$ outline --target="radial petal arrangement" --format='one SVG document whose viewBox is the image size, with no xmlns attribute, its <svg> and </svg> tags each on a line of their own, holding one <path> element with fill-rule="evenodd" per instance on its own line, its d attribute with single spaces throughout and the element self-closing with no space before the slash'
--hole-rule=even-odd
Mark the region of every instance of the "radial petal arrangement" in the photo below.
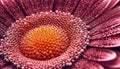
<svg viewBox="0 0 120 69">
<path fill-rule="evenodd" d="M 120 69 L 120 15 L 120 0 L 0 0 L 0 69 Z"/>
</svg>

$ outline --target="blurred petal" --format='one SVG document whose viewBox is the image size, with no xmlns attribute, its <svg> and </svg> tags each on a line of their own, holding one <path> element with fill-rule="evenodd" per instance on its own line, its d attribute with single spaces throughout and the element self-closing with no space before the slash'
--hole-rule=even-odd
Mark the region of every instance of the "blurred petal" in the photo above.
<svg viewBox="0 0 120 69">
<path fill-rule="evenodd" d="M 115 69 L 120 69 L 120 52 L 117 52 L 117 58 L 111 61 L 108 61 L 101 64 L 103 65 L 112 69 L 112 68 Z"/>
<path fill-rule="evenodd" d="M 16 0 L 16 3 L 22 8 L 26 15 L 31 15 L 33 13 L 33 9 L 31 4 L 30 1 L 31 0 Z"/>
<path fill-rule="evenodd" d="M 11 24 L 14 20 L 12 18 L 10 14 L 9 16 L 9 14 L 4 8 L 0 2 L 0 22 L 4 23 L 6 26 L 11 26 Z"/>
<path fill-rule="evenodd" d="M 112 60 L 116 58 L 116 53 L 114 51 L 106 49 L 95 48 L 91 48 L 87 50 L 83 55 L 84 58 L 96 61 L 108 61 Z"/>
<path fill-rule="evenodd" d="M 97 2 L 97 0 L 81 0 L 80 3 L 79 3 L 77 8 L 76 9 L 76 13 L 75 11 L 74 15 L 81 18 L 86 12 L 88 12 L 93 5 L 93 4 Z"/>
<path fill-rule="evenodd" d="M 100 24 L 102 24 L 107 21 L 115 17 L 120 16 L 120 6 L 117 7 L 105 13 L 100 17 L 95 20 L 89 24 L 90 28 L 89 26 L 90 31 L 92 29 L 94 29 L 94 27 Z"/>
<path fill-rule="evenodd" d="M 120 0 L 111 0 L 110 4 L 109 5 L 105 11 L 108 11 L 116 5 Z"/>
<path fill-rule="evenodd" d="M 0 36 L 4 35 L 5 31 L 6 33 L 7 27 L 1 23 L 0 24 Z"/>
<path fill-rule="evenodd" d="M 87 5 L 85 7 L 83 6 L 83 7 L 81 7 L 82 4 L 79 4 L 78 8 L 77 9 L 75 13 L 75 16 L 80 17 L 81 19 L 87 23 L 91 21 L 101 14 L 107 7 L 110 4 L 111 0 L 94 0 L 94 1 L 93 0 L 92 1 L 90 0 L 87 3 L 89 4 L 90 3 L 91 5 L 88 6 Z M 87 6 L 88 8 L 86 8 Z M 81 8 L 81 10 L 79 8 Z M 83 3 L 83 4 L 85 4 Z M 90 1 L 91 1 L 91 2 Z M 86 9 L 85 8 L 86 8 Z M 87 9 L 87 10 L 86 10 Z M 81 12 L 82 11 L 82 12 Z"/>
<path fill-rule="evenodd" d="M 56 0 L 55 3 L 55 9 L 59 11 L 71 13 L 73 13 L 77 7 L 80 1 L 81 0 Z"/>
<path fill-rule="evenodd" d="M 79 59 L 81 60 L 78 60 L 72 68 L 73 69 L 104 69 L 101 65 L 95 62 L 84 59 Z"/>
<path fill-rule="evenodd" d="M 109 47 L 107 48 L 112 47 L 116 47 L 120 46 L 120 34 L 115 35 L 110 37 L 100 38 L 102 39 L 91 40 L 89 44 L 90 46 L 101 47 Z"/>
<path fill-rule="evenodd" d="M 19 6 L 21 6 L 26 13 L 27 15 L 31 15 L 31 14 L 40 12 L 41 10 L 41 12 L 44 11 L 48 11 L 52 10 L 54 0 L 16 0 L 17 4 L 19 4 Z"/>
<path fill-rule="evenodd" d="M 120 33 L 120 15 L 119 17 L 115 17 L 105 22 L 104 23 L 97 26 L 90 30 L 91 34 L 90 32 L 91 39 L 96 39 L 103 38 L 109 36 L 115 35 Z"/>
<path fill-rule="evenodd" d="M 11 65 L 12 66 L 6 66 L 1 69 L 17 69 L 15 68 Z"/>
<path fill-rule="evenodd" d="M 41 11 L 45 11 L 43 12 L 48 11 L 52 10 L 53 6 L 54 0 L 30 0 L 32 7 L 34 12 L 37 13 Z"/>
<path fill-rule="evenodd" d="M 6 10 L 12 15 L 15 20 L 17 20 L 17 19 L 25 17 L 22 11 L 15 1 L 16 0 L 0 0 L 0 1 Z"/>
<path fill-rule="evenodd" d="M 4 63 L 3 59 L 0 58 L 0 68 L 4 66 L 5 62 Z"/>
</svg>

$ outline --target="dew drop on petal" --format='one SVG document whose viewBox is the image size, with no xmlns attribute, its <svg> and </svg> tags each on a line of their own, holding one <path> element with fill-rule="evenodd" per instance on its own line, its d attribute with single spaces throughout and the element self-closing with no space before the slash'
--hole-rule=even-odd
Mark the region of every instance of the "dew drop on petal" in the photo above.
<svg viewBox="0 0 120 69">
<path fill-rule="evenodd" d="M 83 57 L 86 57 L 84 58 L 92 60 L 97 61 L 109 61 L 115 59 L 117 55 L 116 54 L 114 51 L 106 49 L 95 48 L 91 48 L 91 49 L 86 50 L 86 52 L 84 52 Z"/>
</svg>

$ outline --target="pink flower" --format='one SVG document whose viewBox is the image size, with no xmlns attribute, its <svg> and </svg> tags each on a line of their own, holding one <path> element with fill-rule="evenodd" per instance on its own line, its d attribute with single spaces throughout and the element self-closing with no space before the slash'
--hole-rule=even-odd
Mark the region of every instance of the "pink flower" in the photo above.
<svg viewBox="0 0 120 69">
<path fill-rule="evenodd" d="M 0 45 L 0 69 L 20 69 L 18 68 L 25 69 L 58 69 L 120 69 L 120 53 L 119 49 L 120 45 L 120 8 L 119 4 L 120 4 L 119 0 L 0 0 L 0 40 L 1 38 Z"/>
</svg>

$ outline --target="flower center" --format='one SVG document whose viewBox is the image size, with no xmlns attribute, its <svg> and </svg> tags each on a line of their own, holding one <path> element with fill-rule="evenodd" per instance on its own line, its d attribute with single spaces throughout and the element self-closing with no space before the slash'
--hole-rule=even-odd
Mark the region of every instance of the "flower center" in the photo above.
<svg viewBox="0 0 120 69">
<path fill-rule="evenodd" d="M 61 28 L 55 26 L 47 25 L 43 25 L 39 27 L 29 31 L 23 38 L 23 39 L 19 48 L 22 54 L 27 57 L 40 60 L 46 60 L 56 57 L 60 55 L 64 52 L 65 52 L 67 48 L 69 43 L 67 42 L 69 42 L 68 39 L 66 32 Z"/>
</svg>

